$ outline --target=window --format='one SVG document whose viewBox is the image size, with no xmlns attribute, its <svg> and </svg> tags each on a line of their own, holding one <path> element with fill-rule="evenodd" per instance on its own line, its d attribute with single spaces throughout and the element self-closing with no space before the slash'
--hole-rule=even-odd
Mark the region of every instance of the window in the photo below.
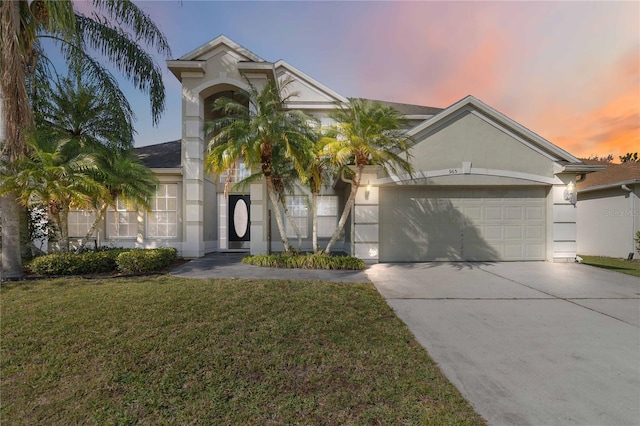
<svg viewBox="0 0 640 426">
<path fill-rule="evenodd" d="M 150 238 L 177 238 L 177 184 L 158 184 L 156 194 L 150 203 L 151 210 L 147 216 L 147 233 Z"/>
<path fill-rule="evenodd" d="M 336 228 L 338 212 L 338 196 L 322 196 L 318 198 L 318 204 L 317 208 L 318 212 L 318 237 L 331 237 Z"/>
<path fill-rule="evenodd" d="M 68 215 L 68 237 L 85 237 L 89 229 L 93 225 L 96 216 L 94 211 L 87 210 L 71 210 Z"/>
<path fill-rule="evenodd" d="M 107 223 L 107 231 L 109 238 L 135 238 L 137 235 L 137 211 L 133 210 L 128 210 L 125 204 L 119 200 L 117 200 L 115 209 L 110 208 L 106 215 Z"/>
<path fill-rule="evenodd" d="M 220 183 L 227 183 L 227 178 L 230 174 L 229 183 L 236 183 L 241 181 L 245 179 L 251 175 L 251 170 L 246 167 L 243 161 L 240 161 L 236 163 L 234 168 L 231 168 L 224 172 L 220 174 L 219 179 Z"/>
<path fill-rule="evenodd" d="M 307 196 L 287 196 L 286 202 L 291 218 L 296 224 L 302 238 L 308 238 L 308 211 Z M 287 219 L 286 230 L 287 237 L 298 238 L 294 228 Z"/>
</svg>

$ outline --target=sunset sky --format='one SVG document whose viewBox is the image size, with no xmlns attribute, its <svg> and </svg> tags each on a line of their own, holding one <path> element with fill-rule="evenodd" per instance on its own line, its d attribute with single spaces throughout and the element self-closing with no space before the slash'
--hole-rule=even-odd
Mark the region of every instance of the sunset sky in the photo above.
<svg viewBox="0 0 640 426">
<path fill-rule="evenodd" d="M 470 94 L 576 156 L 623 154 L 630 151 L 640 151 L 640 2 L 384 2 L 212 2 L 183 0 L 162 2 L 142 1 L 137 2 L 158 24 L 168 38 L 175 60 L 222 33 L 268 61 L 282 59 L 345 96 L 445 107 Z M 158 128 L 152 128 L 147 98 L 125 85 L 138 118 L 136 145 L 141 146 L 181 138 L 181 87 L 159 57 L 165 71 L 167 109 Z"/>
</svg>

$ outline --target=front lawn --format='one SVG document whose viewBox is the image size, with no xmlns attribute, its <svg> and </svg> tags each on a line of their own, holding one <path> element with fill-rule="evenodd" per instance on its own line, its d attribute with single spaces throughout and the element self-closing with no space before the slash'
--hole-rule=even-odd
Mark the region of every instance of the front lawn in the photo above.
<svg viewBox="0 0 640 426">
<path fill-rule="evenodd" d="M 0 290 L 2 318 L 0 360 L 1 424 L 336 424 L 485 424 L 452 386 L 371 284 L 338 284 L 300 281 L 198 280 L 161 276 L 157 277 L 100 280 L 68 279 L 3 284 Z"/>
<path fill-rule="evenodd" d="M 612 270 L 634 276 L 640 277 L 640 262 L 634 260 L 630 261 L 617 258 L 580 255 L 583 260 L 583 263 L 589 265 Z"/>
</svg>

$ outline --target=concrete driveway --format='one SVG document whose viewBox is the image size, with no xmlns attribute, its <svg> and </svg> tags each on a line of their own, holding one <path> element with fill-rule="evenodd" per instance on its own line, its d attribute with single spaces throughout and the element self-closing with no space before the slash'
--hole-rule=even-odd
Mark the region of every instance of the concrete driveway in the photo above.
<svg viewBox="0 0 640 426">
<path fill-rule="evenodd" d="M 400 318 L 405 322 L 448 377 L 486 420 L 492 425 L 640 425 L 640 279 L 584 265 L 537 262 L 479 264 L 473 263 L 378 264 L 370 267 L 366 273 Z"/>
</svg>

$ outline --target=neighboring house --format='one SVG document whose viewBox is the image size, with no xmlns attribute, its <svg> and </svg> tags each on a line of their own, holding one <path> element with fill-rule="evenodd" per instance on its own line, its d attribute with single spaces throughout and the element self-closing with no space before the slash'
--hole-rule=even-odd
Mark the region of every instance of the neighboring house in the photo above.
<svg viewBox="0 0 640 426">
<path fill-rule="evenodd" d="M 589 160 L 584 161 L 590 164 L 605 166 L 604 170 L 588 175 L 585 180 L 578 182 L 578 225 L 577 229 L 578 239 L 578 253 L 586 255 L 595 255 L 627 258 L 630 253 L 634 253 L 637 258 L 634 242 L 635 233 L 640 230 L 640 162 L 631 162 L 619 164 L 605 163 Z"/>
<path fill-rule="evenodd" d="M 444 109 L 403 104 L 389 103 L 405 114 L 410 124 L 407 133 L 416 141 L 412 151 L 413 175 L 386 176 L 373 166 L 367 169 L 357 196 L 354 210 L 336 249 L 370 261 L 391 262 L 443 260 L 466 261 L 525 260 L 573 261 L 576 254 L 576 233 L 575 182 L 577 176 L 599 169 L 580 160 L 475 98 L 469 95 Z M 161 182 L 149 213 L 128 212 L 124 206 L 110 213 L 102 230 L 101 243 L 123 246 L 151 247 L 165 245 L 176 247 L 182 256 L 193 259 L 215 251 L 242 250 L 257 253 L 281 250 L 281 243 L 263 182 L 254 183 L 243 193 L 236 190 L 224 195 L 225 176 L 210 176 L 202 170 L 206 146 L 203 124 L 212 117 L 211 102 L 221 96 L 233 97 L 236 92 L 247 88 L 247 80 L 260 89 L 268 79 L 293 80 L 290 89 L 298 93 L 286 106 L 313 114 L 324 125 L 332 124 L 329 115 L 337 102 L 348 102 L 345 98 L 284 61 L 269 62 L 222 35 L 178 59 L 168 61 L 168 68 L 182 82 L 182 140 L 139 148 L 138 153 L 145 163 L 155 171 Z M 325 188 L 319 206 L 320 242 L 325 244 L 335 228 L 349 190 L 349 184 L 339 180 Z M 303 249 L 310 248 L 311 218 L 307 206 L 308 192 L 300 187 L 286 202 L 303 234 Z M 247 172 L 240 163 L 231 173 L 233 182 L 245 176 Z M 298 242 L 291 224 L 287 224 L 290 240 L 295 248 Z"/>
</svg>

